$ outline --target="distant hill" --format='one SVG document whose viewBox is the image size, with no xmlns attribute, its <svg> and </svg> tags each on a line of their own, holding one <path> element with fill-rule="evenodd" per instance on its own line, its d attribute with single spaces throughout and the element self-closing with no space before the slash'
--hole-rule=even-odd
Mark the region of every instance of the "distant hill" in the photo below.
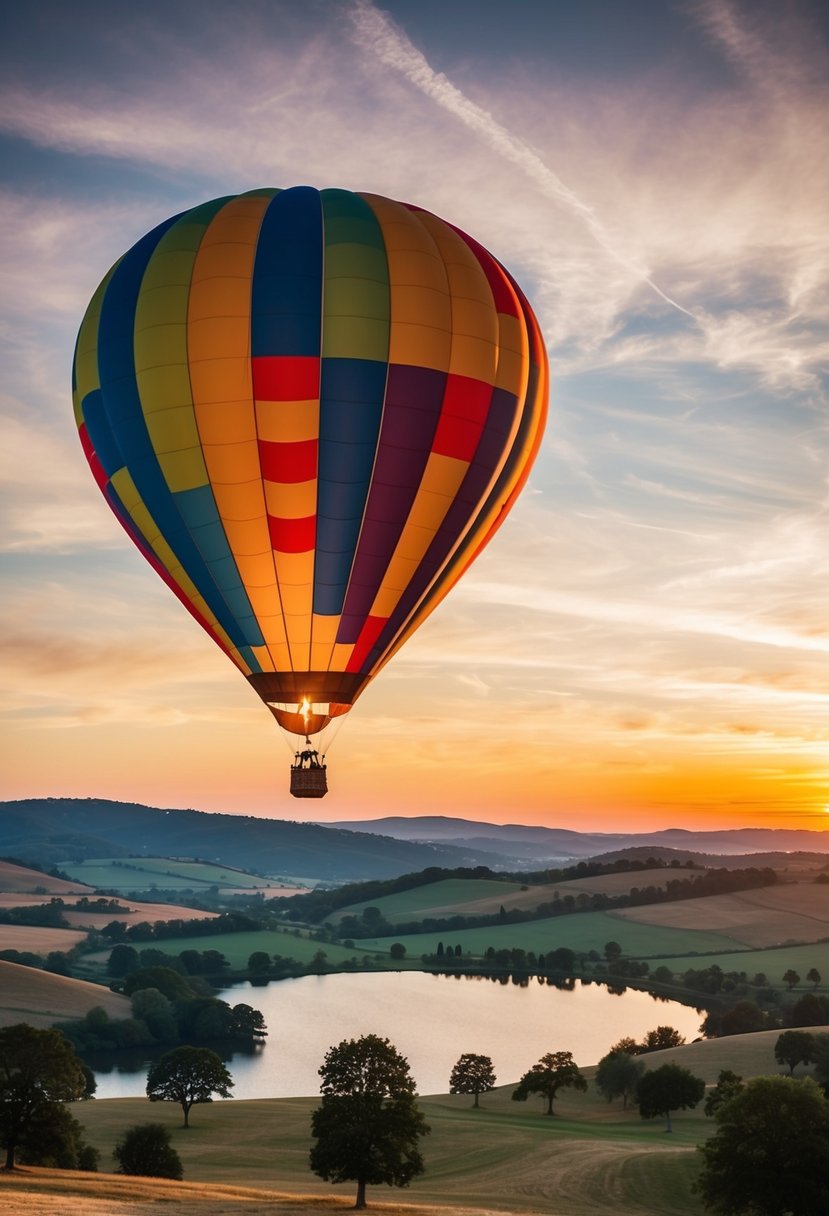
<svg viewBox="0 0 829 1216">
<path fill-rule="evenodd" d="M 262 873 L 337 881 L 390 877 L 432 866 L 452 867 L 481 864 L 484 859 L 475 851 L 460 847 L 403 840 L 308 823 L 197 811 L 192 809 L 156 809 L 144 805 L 97 799 L 44 798 L 0 802 L 0 853 L 31 863 L 52 865 L 89 858 L 134 855 L 197 858 Z"/>
<path fill-rule="evenodd" d="M 502 825 L 464 819 L 439 816 L 387 817 L 374 820 L 338 821 L 337 826 L 352 831 L 381 834 L 402 840 L 440 843 L 445 846 L 517 857 L 538 864 L 591 857 L 634 848 L 683 850 L 687 853 L 725 855 L 795 852 L 829 853 L 829 832 L 785 829 L 750 828 L 718 831 L 694 831 L 674 828 L 648 833 L 584 833 L 566 829 L 513 824 Z"/>
</svg>

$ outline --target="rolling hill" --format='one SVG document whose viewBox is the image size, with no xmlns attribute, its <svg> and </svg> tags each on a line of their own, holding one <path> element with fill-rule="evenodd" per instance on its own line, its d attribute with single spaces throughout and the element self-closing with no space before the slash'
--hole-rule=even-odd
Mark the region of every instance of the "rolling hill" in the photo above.
<svg viewBox="0 0 829 1216">
<path fill-rule="evenodd" d="M 76 799 L 55 797 L 0 802 L 0 854 L 48 866 L 90 858 L 134 855 L 197 858 L 271 875 L 285 875 L 334 881 L 389 877 L 435 865 L 452 867 L 481 864 L 481 856 L 471 850 L 438 844 L 407 841 L 308 823 L 197 811 L 192 809 L 164 809 L 100 799 Z"/>
</svg>

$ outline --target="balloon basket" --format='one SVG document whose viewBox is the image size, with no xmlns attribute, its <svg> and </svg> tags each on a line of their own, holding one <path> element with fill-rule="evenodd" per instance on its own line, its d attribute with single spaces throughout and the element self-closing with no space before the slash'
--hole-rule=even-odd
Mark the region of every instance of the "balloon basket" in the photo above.
<svg viewBox="0 0 829 1216">
<path fill-rule="evenodd" d="M 291 767 L 290 790 L 291 795 L 298 798 L 320 798 L 325 796 L 328 791 L 326 766 L 322 765 L 318 767 L 306 768 L 295 766 Z"/>
</svg>

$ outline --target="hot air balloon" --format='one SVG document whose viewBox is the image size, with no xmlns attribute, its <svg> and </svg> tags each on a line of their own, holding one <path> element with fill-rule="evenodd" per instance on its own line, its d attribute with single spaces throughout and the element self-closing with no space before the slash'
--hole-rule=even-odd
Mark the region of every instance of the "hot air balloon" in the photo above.
<svg viewBox="0 0 829 1216">
<path fill-rule="evenodd" d="M 423 209 L 372 194 L 303 187 L 258 190 L 206 202 L 160 223 L 121 257 L 96 290 L 79 330 L 73 370 L 74 409 L 83 449 L 100 490 L 134 543 L 202 627 L 237 666 L 284 730 L 307 742 L 291 769 L 291 793 L 321 797 L 327 790 L 326 768 L 310 738 L 350 709 L 368 684 L 439 603 L 495 533 L 524 484 L 541 440 L 547 401 L 547 361 L 538 324 L 523 294 L 504 267 L 470 236 Z"/>
</svg>

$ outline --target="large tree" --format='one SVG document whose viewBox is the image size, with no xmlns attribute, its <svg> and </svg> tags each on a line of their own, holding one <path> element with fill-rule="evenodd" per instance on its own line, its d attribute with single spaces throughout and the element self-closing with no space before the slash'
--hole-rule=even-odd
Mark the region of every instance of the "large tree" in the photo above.
<svg viewBox="0 0 829 1216">
<path fill-rule="evenodd" d="M 193 1105 L 212 1101 L 214 1093 L 225 1099 L 232 1097 L 230 1091 L 234 1083 L 229 1072 L 218 1055 L 210 1049 L 184 1046 L 166 1053 L 150 1067 L 147 1078 L 146 1093 L 151 1101 L 174 1101 L 181 1106 L 184 1116 L 184 1127 L 189 1128 L 189 1113 Z"/>
<path fill-rule="evenodd" d="M 639 1083 L 637 1090 L 640 1114 L 644 1118 L 653 1118 L 662 1114 L 666 1119 L 666 1132 L 672 1132 L 671 1115 L 673 1111 L 695 1107 L 703 1099 L 705 1092 L 705 1082 L 691 1073 L 688 1069 L 676 1064 L 665 1064 L 644 1074 Z"/>
<path fill-rule="evenodd" d="M 561 1088 L 573 1088 L 582 1091 L 587 1090 L 587 1081 L 576 1065 L 571 1052 L 560 1051 L 546 1054 L 520 1079 L 518 1086 L 512 1095 L 512 1100 L 525 1101 L 530 1094 L 539 1094 L 547 1101 L 546 1115 L 553 1115 L 553 1100 Z"/>
<path fill-rule="evenodd" d="M 450 1094 L 474 1095 L 473 1107 L 479 1108 L 479 1095 L 494 1089 L 496 1080 L 492 1059 L 488 1056 L 474 1053 L 463 1053 L 453 1067 L 450 1077 Z"/>
<path fill-rule="evenodd" d="M 89 1096 L 86 1074 L 70 1043 L 59 1032 L 49 1029 L 35 1029 L 25 1023 L 0 1029 L 0 1143 L 6 1150 L 5 1170 L 14 1170 L 16 1150 L 39 1121 L 49 1120 L 50 1114 L 61 1104 Z"/>
<path fill-rule="evenodd" d="M 774 1052 L 775 1060 L 779 1063 L 789 1065 L 791 1076 L 797 1063 L 810 1064 L 814 1057 L 815 1038 L 809 1031 L 793 1029 L 782 1032 L 775 1041 Z"/>
<path fill-rule="evenodd" d="M 381 1184 L 404 1186 L 425 1169 L 417 1141 L 430 1130 L 415 1103 L 415 1085 L 406 1060 L 387 1039 L 374 1035 L 365 1035 L 358 1039 L 345 1040 L 329 1049 L 320 1068 L 322 1103 L 312 1114 L 312 1133 L 316 1140 L 310 1152 L 310 1168 L 325 1180 L 333 1182 L 357 1181 L 355 1208 L 366 1207 L 366 1186 Z"/>
<path fill-rule="evenodd" d="M 755 1078 L 716 1111 L 717 1132 L 699 1148 L 704 1163 L 698 1186 L 706 1208 L 723 1216 L 808 1216 L 829 1212 L 829 1104 L 814 1080 L 777 1076 Z"/>
<path fill-rule="evenodd" d="M 628 1099 L 635 1094 L 639 1081 L 645 1070 L 645 1062 L 626 1052 L 620 1051 L 611 1051 L 600 1060 L 596 1069 L 595 1080 L 597 1087 L 609 1102 L 618 1097 L 623 1098 L 623 1108 L 627 1108 Z"/>
</svg>

